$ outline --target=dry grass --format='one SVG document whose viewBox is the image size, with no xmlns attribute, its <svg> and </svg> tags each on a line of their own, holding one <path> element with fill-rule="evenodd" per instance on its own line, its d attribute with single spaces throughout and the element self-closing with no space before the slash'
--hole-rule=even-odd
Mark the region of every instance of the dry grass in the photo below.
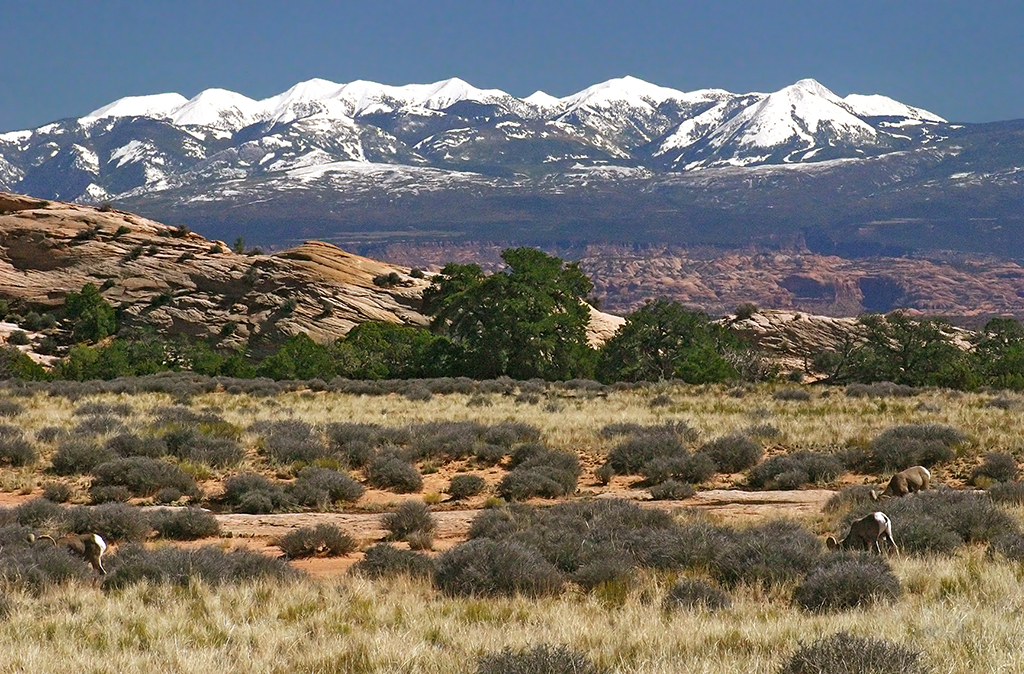
<svg viewBox="0 0 1024 674">
<path fill-rule="evenodd" d="M 68 587 L 37 597 L 13 595 L 11 617 L 0 625 L 0 650 L 6 654 L 0 671 L 211 672 L 473 672 L 476 659 L 484 653 L 545 643 L 569 645 L 614 672 L 655 674 L 684 671 L 716 673 L 773 672 L 799 645 L 843 629 L 859 636 L 881 637 L 921 652 L 929 670 L 956 673 L 1024 670 L 1024 652 L 1020 648 L 1019 611 L 1024 602 L 1020 567 L 986 561 L 977 549 L 950 559 L 902 559 L 893 564 L 907 592 L 898 605 L 826 615 L 810 614 L 788 605 L 787 591 L 742 587 L 733 593 L 733 607 L 716 613 L 680 610 L 666 614 L 659 607 L 673 579 L 650 575 L 628 588 L 610 588 L 587 595 L 570 592 L 554 599 L 447 599 L 422 582 L 402 579 L 376 582 L 350 576 L 335 582 L 304 581 L 280 585 L 254 584 L 213 589 L 197 584 L 188 587 L 140 586 L 106 595 L 92 588 Z"/>
<path fill-rule="evenodd" d="M 981 548 L 967 548 L 950 558 L 905 557 L 891 560 L 905 592 L 898 604 L 824 615 L 805 613 L 789 603 L 792 588 L 740 587 L 731 593 L 733 607 L 716 613 L 660 610 L 676 575 L 648 573 L 635 583 L 604 586 L 589 594 L 571 590 L 554 599 L 456 599 L 444 597 L 425 582 L 405 579 L 372 581 L 358 577 L 279 584 L 245 584 L 213 588 L 198 583 L 184 588 L 142 585 L 106 594 L 93 587 L 67 586 L 36 596 L 10 591 L 11 615 L 0 623 L 0 671 L 173 672 L 474 672 L 476 659 L 485 653 L 546 643 L 568 645 L 614 672 L 774 672 L 799 645 L 843 629 L 858 636 L 881 637 L 922 652 L 925 665 L 935 672 L 1024 671 L 1020 617 L 1024 607 L 1024 568 L 986 559 Z M 700 431 L 700 442 L 766 423 L 780 429 L 769 451 L 864 445 L 890 425 L 941 422 L 963 431 L 972 438 L 956 461 L 933 470 L 937 482 L 965 480 L 987 452 L 1021 453 L 1024 416 L 986 404 L 993 395 L 928 392 L 911 399 L 846 398 L 840 389 L 819 390 L 807 401 L 774 399 L 769 385 L 735 398 L 725 387 L 662 387 L 647 390 L 613 392 L 600 396 L 560 390 L 557 405 L 517 403 L 513 396 L 489 395 L 493 406 L 469 405 L 468 394 L 437 395 L 418 403 L 399 396 L 376 397 L 323 393 L 289 393 L 270 399 L 214 392 L 193 398 L 192 409 L 208 408 L 242 429 L 257 421 L 299 419 L 315 424 L 343 421 L 395 426 L 430 421 L 526 422 L 537 426 L 550 449 L 577 452 L 591 471 L 619 439 L 600 437 L 600 428 L 614 422 L 654 424 L 681 419 Z M 152 408 L 175 402 L 166 394 L 98 395 L 75 402 L 43 396 L 20 399 L 26 410 L 13 421 L 30 436 L 46 426 L 74 426 L 73 409 L 85 402 L 128 403 L 136 413 L 123 421 L 132 429 L 145 429 Z M 33 469 L 0 467 L 0 489 L 23 494 L 53 478 L 43 472 L 55 445 L 39 444 L 44 460 Z M 248 455 L 238 470 L 275 471 L 257 453 L 258 435 L 246 431 L 240 439 Z M 440 491 L 451 477 L 443 472 L 428 476 L 424 491 Z M 804 523 L 819 532 L 827 530 L 832 516 L 814 515 Z M 672 404 L 651 407 L 654 395 L 669 395 Z M 229 472 L 212 470 L 215 479 Z"/>
</svg>

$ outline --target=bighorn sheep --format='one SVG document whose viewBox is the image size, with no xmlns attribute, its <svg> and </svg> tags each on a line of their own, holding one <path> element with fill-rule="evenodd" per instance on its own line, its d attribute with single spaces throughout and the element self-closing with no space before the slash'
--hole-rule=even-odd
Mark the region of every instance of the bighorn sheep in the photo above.
<svg viewBox="0 0 1024 674">
<path fill-rule="evenodd" d="M 101 574 L 107 574 L 102 564 L 102 556 L 106 550 L 107 544 L 99 534 L 91 533 L 84 534 L 71 534 L 55 539 L 47 534 L 36 537 L 33 533 L 29 535 L 29 541 L 33 542 L 38 538 L 44 538 L 50 540 L 57 547 L 64 547 L 82 557 L 97 571 Z"/>
<path fill-rule="evenodd" d="M 827 537 L 826 542 L 827 546 L 831 551 L 839 548 L 848 549 L 863 549 L 869 551 L 873 549 L 881 555 L 880 540 L 884 540 L 898 553 L 899 551 L 892 536 L 891 521 L 888 516 L 881 512 L 874 512 L 852 523 L 848 535 L 841 541 L 837 541 L 835 537 Z"/>
<path fill-rule="evenodd" d="M 900 497 L 923 490 L 930 489 L 930 472 L 922 466 L 913 466 L 894 475 L 881 495 L 881 498 Z"/>
</svg>

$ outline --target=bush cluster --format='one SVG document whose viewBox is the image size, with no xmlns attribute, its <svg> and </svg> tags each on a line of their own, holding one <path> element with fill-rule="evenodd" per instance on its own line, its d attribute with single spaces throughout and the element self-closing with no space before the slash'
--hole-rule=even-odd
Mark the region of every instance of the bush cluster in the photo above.
<svg viewBox="0 0 1024 674">
<path fill-rule="evenodd" d="M 393 490 L 398 493 L 406 493 L 417 492 L 422 489 L 422 477 L 415 466 L 393 454 L 381 454 L 374 459 L 366 470 L 367 481 L 371 486 L 381 489 Z"/>
<path fill-rule="evenodd" d="M 1016 458 L 1012 454 L 997 452 L 991 452 L 985 455 L 984 462 L 972 472 L 972 482 L 978 484 L 983 480 L 994 482 L 1011 482 L 1016 479 L 1019 471 Z"/>
<path fill-rule="evenodd" d="M 641 473 L 645 466 L 656 460 L 679 461 L 690 456 L 684 443 L 692 441 L 696 438 L 696 432 L 684 422 L 676 421 L 661 425 L 647 426 L 630 423 L 619 423 L 606 425 L 601 431 L 602 437 L 627 436 L 625 440 L 617 444 L 609 453 L 607 461 L 615 473 L 624 475 Z"/>
<path fill-rule="evenodd" d="M 859 674 L 865 672 L 876 674 L 923 674 L 927 671 L 919 661 L 920 654 L 886 640 L 866 637 L 857 637 L 845 632 L 839 632 L 800 647 L 780 668 L 779 674 L 819 674 L 824 671 L 833 674 Z"/>
<path fill-rule="evenodd" d="M 753 489 L 796 489 L 806 484 L 828 482 L 837 478 L 844 470 L 843 464 L 835 455 L 804 450 L 772 457 L 755 466 L 749 471 L 747 482 Z"/>
<path fill-rule="evenodd" d="M 714 611 L 730 608 L 732 603 L 727 593 L 703 580 L 684 578 L 673 584 L 662 603 L 663 611 L 672 611 L 680 608 L 690 610 L 696 609 Z"/>
<path fill-rule="evenodd" d="M 655 485 L 650 488 L 650 493 L 653 500 L 682 500 L 693 496 L 696 492 L 695 487 L 688 482 L 680 482 L 674 479 L 670 478 Z"/>
<path fill-rule="evenodd" d="M 434 582 L 443 593 L 454 596 L 504 596 L 523 595 L 533 597 L 555 594 L 561 590 L 564 583 L 563 574 L 536 551 L 512 540 L 497 540 L 486 538 L 480 538 L 467 541 L 445 552 L 438 558 Z"/>
<path fill-rule="evenodd" d="M 365 490 L 363 486 L 346 473 L 327 468 L 307 467 L 300 471 L 295 482 L 288 486 L 287 491 L 289 498 L 299 505 L 324 509 L 338 502 L 353 502 L 358 500 L 363 494 Z"/>
<path fill-rule="evenodd" d="M 224 484 L 224 492 L 220 500 L 238 512 L 253 514 L 264 514 L 285 509 L 292 504 L 282 486 L 261 475 L 252 473 L 244 473 L 228 478 Z"/>
<path fill-rule="evenodd" d="M 106 446 L 99 445 L 95 441 L 78 438 L 62 441 L 51 458 L 52 469 L 55 474 L 63 476 L 91 473 L 96 466 L 115 460 L 118 456 L 113 450 Z"/>
<path fill-rule="evenodd" d="M 175 540 L 195 540 L 219 535 L 221 530 L 217 519 L 208 511 L 195 507 L 171 508 L 153 510 L 149 517 L 150 524 L 157 532 L 160 537 Z"/>
<path fill-rule="evenodd" d="M 194 479 L 178 467 L 163 461 L 143 456 L 132 456 L 103 463 L 93 468 L 92 490 L 107 487 L 125 487 L 132 496 L 146 497 L 155 495 L 161 488 L 172 488 L 193 497 L 201 496 L 201 492 Z"/>
<path fill-rule="evenodd" d="M 532 497 L 555 498 L 574 493 L 581 470 L 578 457 L 573 453 L 549 450 L 542 445 L 532 443 L 519 446 L 512 458 L 512 469 L 502 478 L 497 487 L 498 495 L 507 500 L 524 500 Z"/>
<path fill-rule="evenodd" d="M 287 420 L 255 424 L 251 430 L 262 433 L 260 444 L 262 452 L 270 459 L 282 464 L 289 464 L 299 462 L 307 464 L 328 456 L 329 450 L 321 435 L 312 425 L 300 420 Z"/>
<path fill-rule="evenodd" d="M 383 526 L 389 533 L 387 539 L 392 541 L 399 540 L 409 540 L 415 536 L 420 539 L 426 538 L 431 540 L 437 524 L 427 505 L 421 501 L 406 501 L 393 511 L 384 515 L 382 519 Z"/>
<path fill-rule="evenodd" d="M 353 572 L 371 578 L 385 578 L 403 575 L 422 578 L 429 578 L 433 576 L 435 565 L 432 558 L 422 553 L 410 550 L 399 549 L 390 544 L 380 543 L 366 550 L 363 559 L 353 566 Z"/>
<path fill-rule="evenodd" d="M 880 601 L 894 601 L 901 595 L 902 589 L 888 562 L 879 556 L 866 553 L 835 552 L 825 556 L 811 571 L 794 592 L 794 601 L 805 610 L 823 612 L 843 610 L 868 606 Z"/>
<path fill-rule="evenodd" d="M 718 472 L 731 473 L 737 473 L 752 467 L 760 461 L 764 453 L 763 447 L 757 442 L 742 434 L 731 434 L 716 439 L 702 445 L 698 452 L 710 458 L 714 463 Z"/>
<path fill-rule="evenodd" d="M 566 645 L 557 645 L 542 644 L 518 650 L 508 647 L 499 652 L 487 654 L 478 659 L 476 674 L 600 674 L 606 670 L 596 666 L 585 654 Z"/>
<path fill-rule="evenodd" d="M 955 456 L 954 449 L 967 441 L 967 437 L 959 431 L 947 425 L 930 423 L 898 425 L 885 430 L 870 443 L 870 468 L 892 471 L 898 471 L 916 465 L 930 467 L 937 463 L 950 460 Z"/>
<path fill-rule="evenodd" d="M 486 487 L 486 483 L 484 479 L 478 475 L 470 474 L 457 474 L 451 478 L 447 491 L 449 495 L 450 500 L 462 500 L 480 494 Z"/>
<path fill-rule="evenodd" d="M 355 539 L 333 524 L 319 524 L 314 527 L 303 527 L 290 532 L 282 537 L 275 543 L 282 551 L 285 557 L 295 559 L 318 556 L 334 557 L 347 555 L 355 550 L 357 546 Z"/>
<path fill-rule="evenodd" d="M 178 585 L 186 585 L 197 580 L 213 585 L 264 579 L 280 581 L 297 578 L 301 574 L 282 560 L 244 549 L 237 549 L 226 552 L 216 546 L 206 546 L 196 549 L 185 549 L 170 546 L 150 551 L 139 545 L 128 545 L 121 549 L 111 563 L 112 570 L 104 579 L 102 587 L 105 591 L 122 589 L 141 582 Z"/>
<path fill-rule="evenodd" d="M 39 456 L 33 444 L 28 441 L 21 430 L 8 424 L 0 425 L 0 464 L 6 464 L 16 467 L 30 466 L 38 462 Z"/>
</svg>

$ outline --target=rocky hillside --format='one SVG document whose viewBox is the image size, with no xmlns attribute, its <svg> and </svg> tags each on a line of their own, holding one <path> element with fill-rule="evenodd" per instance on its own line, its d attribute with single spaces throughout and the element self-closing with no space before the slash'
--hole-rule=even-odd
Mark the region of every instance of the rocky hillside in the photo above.
<svg viewBox="0 0 1024 674">
<path fill-rule="evenodd" d="M 327 243 L 311 241 L 272 255 L 237 253 L 222 242 L 208 240 L 182 227 L 173 227 L 125 212 L 0 193 L 0 297 L 22 312 L 31 310 L 41 313 L 61 305 L 66 295 L 90 282 L 100 288 L 104 297 L 120 311 L 122 323 L 128 327 L 150 327 L 164 333 L 214 339 L 224 346 L 272 344 L 285 336 L 303 332 L 322 342 L 332 341 L 363 321 L 375 320 L 412 325 L 427 325 L 427 319 L 420 311 L 421 297 L 430 280 L 410 269 L 354 255 Z M 608 339 L 623 319 L 594 311 L 592 339 L 598 342 Z M 398 282 L 383 288 L 374 283 L 375 277 L 397 274 Z"/>
<path fill-rule="evenodd" d="M 222 242 L 210 241 L 183 228 L 175 228 L 128 213 L 0 193 L 0 296 L 16 306 L 41 312 L 61 305 L 66 294 L 90 282 L 101 288 L 105 298 L 121 311 L 122 322 L 128 326 L 150 326 L 164 332 L 217 338 L 226 345 L 304 332 L 322 341 L 332 340 L 366 319 L 425 326 L 427 321 L 419 311 L 421 293 L 429 281 L 411 277 L 409 268 L 385 264 L 351 254 L 327 243 L 309 242 L 274 255 L 236 253 Z M 377 287 L 373 278 L 398 273 L 401 282 L 392 287 Z"/>
</svg>

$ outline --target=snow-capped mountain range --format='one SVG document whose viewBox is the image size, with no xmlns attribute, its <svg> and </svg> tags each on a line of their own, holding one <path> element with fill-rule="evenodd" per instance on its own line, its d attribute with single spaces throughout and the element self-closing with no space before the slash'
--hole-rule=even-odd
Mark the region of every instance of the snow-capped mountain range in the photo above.
<svg viewBox="0 0 1024 674">
<path fill-rule="evenodd" d="M 933 166 L 967 153 L 963 139 L 984 125 L 951 124 L 934 113 L 879 95 L 838 95 L 809 78 L 772 93 L 735 94 L 718 89 L 684 92 L 623 76 L 559 99 L 539 91 L 522 99 L 495 89 L 479 89 L 459 79 L 397 87 L 362 80 L 343 84 L 315 78 L 262 101 L 221 89 L 208 89 L 190 99 L 175 93 L 122 98 L 79 118 L 64 119 L 35 129 L 0 134 L 0 189 L 68 201 L 119 203 L 154 217 L 213 218 L 229 230 L 230 213 L 249 213 L 239 223 L 266 218 L 284 221 L 284 203 L 312 220 L 357 204 L 368 214 L 359 227 L 369 228 L 396 204 L 453 194 L 493 200 L 609 189 L 634 195 L 686 188 L 704 200 L 714 185 L 800 183 L 816 176 L 855 171 L 864 185 L 906 185 L 914 166 Z M 979 177 L 972 167 L 958 164 L 940 179 L 967 183 Z M 266 238 L 281 240 L 302 235 L 281 230 Z M 864 171 L 884 170 L 885 177 L 867 177 Z M 1000 166 L 999 170 L 1015 176 L 1016 165 Z M 730 207 L 717 198 L 715 208 Z"/>
</svg>

